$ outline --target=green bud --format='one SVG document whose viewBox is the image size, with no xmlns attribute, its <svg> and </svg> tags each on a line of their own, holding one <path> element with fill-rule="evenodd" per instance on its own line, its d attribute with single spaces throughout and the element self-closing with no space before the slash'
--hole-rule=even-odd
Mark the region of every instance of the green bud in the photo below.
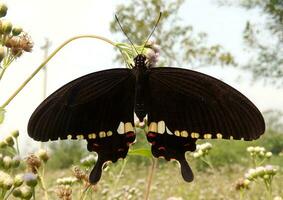
<svg viewBox="0 0 283 200">
<path fill-rule="evenodd" d="M 9 169 L 10 168 L 12 164 L 12 160 L 10 156 L 5 156 L 3 159 L 4 168 L 7 169 Z"/>
<path fill-rule="evenodd" d="M 22 196 L 21 194 L 21 197 L 25 199 L 30 199 L 32 196 L 32 189 L 31 188 L 27 186 L 24 186 L 20 188 Z"/>
<path fill-rule="evenodd" d="M 25 173 L 23 176 L 23 178 L 26 184 L 27 185 L 31 187 L 35 187 L 37 184 L 37 176 L 35 174 L 31 173 Z"/>
<path fill-rule="evenodd" d="M 40 149 L 37 154 L 37 155 L 42 161 L 46 163 L 48 161 L 49 157 L 47 151 L 44 149 Z"/>
<path fill-rule="evenodd" d="M 12 137 L 17 138 L 19 135 L 19 130 L 16 130 L 12 132 L 11 135 Z"/>
<path fill-rule="evenodd" d="M 6 16 L 8 8 L 5 4 L 1 3 L 0 4 L 0 17 L 2 17 Z"/>
<path fill-rule="evenodd" d="M 5 141 L 9 146 L 13 146 L 14 144 L 14 142 L 13 137 L 9 136 L 6 138 L 5 137 Z"/>
<path fill-rule="evenodd" d="M 9 190 L 13 185 L 13 179 L 10 177 L 9 177 L 5 178 L 5 180 L 3 182 L 3 187 L 5 190 Z"/>
<path fill-rule="evenodd" d="M 19 156 L 14 156 L 12 160 L 12 167 L 15 168 L 16 168 L 20 165 L 21 159 Z"/>
<path fill-rule="evenodd" d="M 20 189 L 19 188 L 15 188 L 17 189 L 14 189 L 13 194 L 14 197 L 16 197 L 20 198 L 22 195 L 22 193 Z"/>
<path fill-rule="evenodd" d="M 0 141 L 0 148 L 4 148 L 7 147 L 7 143 L 4 141 Z"/>
<path fill-rule="evenodd" d="M 22 185 L 24 181 L 23 176 L 23 174 L 17 174 L 14 178 L 14 186 L 17 187 L 18 187 Z"/>
<path fill-rule="evenodd" d="M 12 32 L 13 36 L 17 36 L 21 34 L 23 30 L 22 28 L 18 26 L 14 26 L 12 30 Z"/>
<path fill-rule="evenodd" d="M 2 24 L 1 30 L 2 28 L 1 32 L 5 34 L 10 34 L 12 30 L 13 27 L 11 22 L 7 21 L 3 21 Z"/>
</svg>

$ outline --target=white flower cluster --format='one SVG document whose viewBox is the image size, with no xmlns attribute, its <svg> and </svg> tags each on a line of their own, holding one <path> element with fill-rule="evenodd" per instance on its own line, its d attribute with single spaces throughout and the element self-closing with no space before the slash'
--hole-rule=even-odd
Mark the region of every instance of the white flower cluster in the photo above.
<svg viewBox="0 0 283 200">
<path fill-rule="evenodd" d="M 81 159 L 80 162 L 83 166 L 90 167 L 92 167 L 96 162 L 98 158 L 98 156 L 96 155 L 91 154 L 86 157 Z"/>
<path fill-rule="evenodd" d="M 200 144 L 196 146 L 196 151 L 192 153 L 192 155 L 194 158 L 198 158 L 203 156 L 208 155 L 209 152 L 212 148 L 212 144 L 207 142 L 206 143 Z"/>
<path fill-rule="evenodd" d="M 262 166 L 255 168 L 249 169 L 249 171 L 245 174 L 245 178 L 249 180 L 254 180 L 258 178 L 266 179 L 270 179 L 271 178 L 277 173 L 278 170 L 279 169 L 271 165 L 265 165 L 267 166 Z"/>
<path fill-rule="evenodd" d="M 249 146 L 247 149 L 247 150 L 250 154 L 253 157 L 257 157 L 255 156 L 269 158 L 272 156 L 272 152 L 267 152 L 265 148 L 263 147 L 258 146 L 252 147 L 254 146 Z"/>
<path fill-rule="evenodd" d="M 75 181 L 76 183 L 78 179 L 74 177 L 65 177 L 63 178 L 58 178 L 56 181 L 57 184 L 60 185 L 71 185 L 75 183 Z"/>
</svg>

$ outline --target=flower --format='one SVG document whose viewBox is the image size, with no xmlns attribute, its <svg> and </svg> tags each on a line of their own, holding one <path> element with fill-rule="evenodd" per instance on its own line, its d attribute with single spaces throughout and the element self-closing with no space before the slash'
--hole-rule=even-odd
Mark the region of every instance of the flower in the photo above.
<svg viewBox="0 0 283 200">
<path fill-rule="evenodd" d="M 9 169 L 11 167 L 12 163 L 12 158 L 9 156 L 4 156 L 3 160 L 3 164 L 5 169 Z"/>
<path fill-rule="evenodd" d="M 249 189 L 249 187 L 250 181 L 247 179 L 241 178 L 237 180 L 235 187 L 236 190 Z"/>
<path fill-rule="evenodd" d="M 80 163 L 85 166 L 88 167 L 89 167 L 93 166 L 96 162 L 98 158 L 96 154 L 96 156 L 92 154 L 91 154 L 86 157 L 80 160 Z"/>
<path fill-rule="evenodd" d="M 66 200 L 71 200 L 72 190 L 70 186 L 66 185 L 61 185 L 57 188 L 56 192 L 57 196 L 61 199 Z"/>
<path fill-rule="evenodd" d="M 60 185 L 70 185 L 70 186 L 76 182 L 78 181 L 78 179 L 74 177 L 65 177 L 63 178 L 58 178 L 56 181 L 57 184 Z"/>
<path fill-rule="evenodd" d="M 24 181 L 23 174 L 17 174 L 14 178 L 14 186 L 17 187 L 21 186 L 22 185 Z"/>
<path fill-rule="evenodd" d="M 1 3 L 0 4 L 0 17 L 5 17 L 7 13 L 8 8 L 5 4 Z"/>
<path fill-rule="evenodd" d="M 21 160 L 20 156 L 17 155 L 13 157 L 12 162 L 12 166 L 15 168 L 19 166 L 21 161 Z"/>
<path fill-rule="evenodd" d="M 35 187 L 37 184 L 37 175 L 36 175 L 33 173 L 27 172 L 29 173 L 25 173 L 23 176 L 23 179 L 26 184 L 27 185 L 31 187 Z"/>
<path fill-rule="evenodd" d="M 27 164 L 30 169 L 33 173 L 37 173 L 37 169 L 41 166 L 41 162 L 39 158 L 33 154 L 30 154 L 26 159 Z"/>
<path fill-rule="evenodd" d="M 47 150 L 43 149 L 41 149 L 37 152 L 37 156 L 45 163 L 49 160 L 49 154 L 48 156 Z"/>
<path fill-rule="evenodd" d="M 83 180 L 87 182 L 89 181 L 88 176 L 85 172 L 80 169 L 79 167 L 75 166 L 74 168 L 73 166 L 73 171 L 74 175 L 77 179 L 82 181 Z"/>
<path fill-rule="evenodd" d="M 19 130 L 16 130 L 12 132 L 11 135 L 12 137 L 17 138 L 19 135 Z"/>
</svg>

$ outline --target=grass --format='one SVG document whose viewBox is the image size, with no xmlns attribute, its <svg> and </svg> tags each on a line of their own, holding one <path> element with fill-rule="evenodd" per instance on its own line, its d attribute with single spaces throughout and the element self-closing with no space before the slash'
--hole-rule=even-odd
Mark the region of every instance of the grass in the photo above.
<svg viewBox="0 0 283 200">
<path fill-rule="evenodd" d="M 174 162 L 165 163 L 160 160 L 155 170 L 153 177 L 149 199 L 158 200 L 165 200 L 171 197 L 178 197 L 184 200 L 239 200 L 240 192 L 235 189 L 236 181 L 246 173 L 248 168 L 243 166 L 244 165 L 233 164 L 213 169 L 215 170 L 208 169 L 201 171 L 196 171 L 196 162 L 191 163 L 195 176 L 195 180 L 190 183 L 184 182 L 181 176 L 178 164 Z M 85 199 L 114 200 L 124 200 L 128 199 L 137 200 L 144 199 L 149 171 L 151 166 L 147 164 L 143 164 L 139 165 L 132 162 L 128 162 L 119 181 L 115 187 L 115 182 L 118 174 L 122 166 L 122 160 L 115 164 L 110 164 L 108 171 L 104 172 L 101 180 L 96 186 L 94 191 Z M 256 200 L 265 199 L 264 191 L 265 191 L 264 185 L 259 182 L 255 182 L 250 185 L 250 189 L 245 192 L 245 200 Z M 50 199 L 56 199 L 55 190 L 52 186 L 58 177 L 72 175 L 72 171 L 68 169 L 66 170 L 60 170 L 47 173 L 49 189 Z M 283 174 L 281 170 L 274 178 L 273 185 L 273 196 L 283 196 Z M 73 186 L 73 199 L 79 199 L 81 186 L 78 184 Z M 276 160 L 281 160 L 283 163 L 283 158 L 276 157 Z"/>
</svg>

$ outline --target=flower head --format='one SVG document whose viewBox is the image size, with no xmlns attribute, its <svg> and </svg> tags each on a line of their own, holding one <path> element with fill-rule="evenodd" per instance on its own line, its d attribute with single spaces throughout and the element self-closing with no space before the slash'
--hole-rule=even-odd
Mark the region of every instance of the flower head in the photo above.
<svg viewBox="0 0 283 200">
<path fill-rule="evenodd" d="M 41 166 L 41 162 L 39 158 L 33 154 L 30 154 L 26 159 L 27 164 L 30 169 L 33 173 L 37 173 L 38 168 Z"/>
</svg>

